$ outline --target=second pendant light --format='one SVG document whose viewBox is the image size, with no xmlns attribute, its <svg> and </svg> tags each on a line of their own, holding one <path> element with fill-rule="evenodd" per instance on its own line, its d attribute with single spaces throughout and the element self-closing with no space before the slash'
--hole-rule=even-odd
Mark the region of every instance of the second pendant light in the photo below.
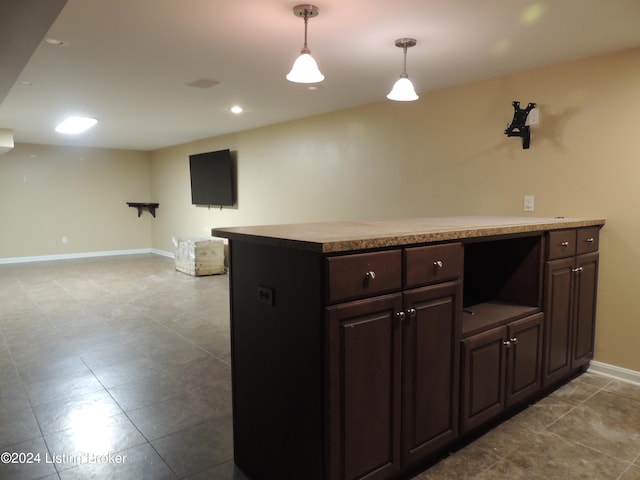
<svg viewBox="0 0 640 480">
<path fill-rule="evenodd" d="M 406 61 L 407 49 L 416 45 L 417 41 L 412 38 L 400 38 L 395 41 L 396 47 L 403 48 L 404 54 L 403 69 L 399 79 L 397 80 L 389 94 L 387 96 L 388 99 L 396 101 L 413 101 L 418 99 L 419 97 L 416 93 L 413 85 L 409 79 L 406 70 Z"/>
</svg>

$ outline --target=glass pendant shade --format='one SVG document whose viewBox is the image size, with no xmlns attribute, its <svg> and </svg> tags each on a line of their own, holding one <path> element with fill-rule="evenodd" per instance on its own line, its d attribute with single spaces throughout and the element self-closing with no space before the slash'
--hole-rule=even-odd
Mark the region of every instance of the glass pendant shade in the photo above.
<svg viewBox="0 0 640 480">
<path fill-rule="evenodd" d="M 325 77 L 320 71 L 316 62 L 310 54 L 309 49 L 303 49 L 300 56 L 296 60 L 290 72 L 286 76 L 286 80 L 297 83 L 317 83 L 323 81 Z"/>
<path fill-rule="evenodd" d="M 416 93 L 413 85 L 406 75 L 402 75 L 396 82 L 391 90 L 387 96 L 388 99 L 396 101 L 413 101 L 418 99 L 419 97 Z"/>
</svg>

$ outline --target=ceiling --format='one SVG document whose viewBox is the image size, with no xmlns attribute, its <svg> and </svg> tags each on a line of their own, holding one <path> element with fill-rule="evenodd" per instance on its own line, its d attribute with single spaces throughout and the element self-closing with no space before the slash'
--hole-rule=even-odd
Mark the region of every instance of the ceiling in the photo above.
<svg viewBox="0 0 640 480">
<path fill-rule="evenodd" d="M 393 44 L 398 37 L 414 37 L 418 45 L 408 50 L 407 71 L 418 93 L 499 75 L 640 46 L 640 0 L 393 0 L 317 0 L 320 16 L 309 19 L 308 44 L 326 79 L 316 91 L 284 79 L 303 44 L 304 22 L 291 12 L 297 0 L 15 0 L 0 7 L 0 61 L 0 128 L 13 130 L 15 142 L 149 150 L 383 100 L 402 70 L 402 51 Z M 54 132 L 55 125 L 72 113 L 100 118 L 98 125 L 81 136 L 71 137 Z M 209 88 L 196 88 L 187 85 L 202 78 L 221 82 Z M 53 46 L 43 42 L 44 36 L 64 41 L 62 46 Z M 230 113 L 229 108 L 236 103 L 246 110 L 240 115 Z"/>
</svg>

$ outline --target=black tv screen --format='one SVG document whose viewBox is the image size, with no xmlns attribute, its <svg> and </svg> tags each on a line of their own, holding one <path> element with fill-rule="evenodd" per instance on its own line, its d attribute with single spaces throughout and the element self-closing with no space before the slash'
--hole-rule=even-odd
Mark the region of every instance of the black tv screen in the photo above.
<svg viewBox="0 0 640 480">
<path fill-rule="evenodd" d="M 189 155 L 190 169 L 192 204 L 197 205 L 226 206 L 234 206 L 234 190 L 232 158 L 229 149 L 218 151 Z"/>
</svg>

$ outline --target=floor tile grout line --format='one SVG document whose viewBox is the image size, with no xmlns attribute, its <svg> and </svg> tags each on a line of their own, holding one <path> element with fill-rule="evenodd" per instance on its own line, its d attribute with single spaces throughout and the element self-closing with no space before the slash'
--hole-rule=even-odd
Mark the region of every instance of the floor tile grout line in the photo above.
<svg viewBox="0 0 640 480">
<path fill-rule="evenodd" d="M 125 302 L 126 305 L 132 308 L 137 311 L 142 315 L 148 318 L 157 325 L 163 328 L 172 332 L 193 345 L 204 352 L 214 357 L 224 363 L 228 365 L 230 364 L 228 362 L 209 351 L 204 348 L 191 339 L 185 336 L 178 331 L 156 320 L 155 318 L 139 308 L 134 304 L 130 302 Z M 105 288 L 99 283 L 93 282 L 96 285 L 101 289 L 110 294 L 113 294 L 109 290 Z M 188 310 L 182 309 L 187 313 L 188 313 Z M 64 285 L 60 285 L 63 289 L 64 289 Z"/>
<path fill-rule="evenodd" d="M 545 428 L 551 434 L 561 438 L 566 441 L 569 441 L 589 450 L 597 452 L 610 458 L 625 462 L 629 460 L 613 456 L 606 452 L 602 451 L 578 441 L 570 439 L 548 429 L 571 413 L 577 410 L 585 410 L 585 409 L 593 411 L 590 407 L 585 405 L 586 402 L 597 395 L 598 393 L 607 392 L 606 387 L 610 385 L 613 381 L 613 380 L 600 387 L 593 393 L 581 401 L 576 404 L 568 411 Z M 627 471 L 639 457 L 640 459 L 640 451 L 635 460 L 632 461 L 627 468 Z M 589 386 L 591 384 L 584 382 L 579 382 Z M 578 376 L 577 380 L 579 380 Z"/>
<path fill-rule="evenodd" d="M 43 432 L 41 423 L 37 415 L 31 398 L 28 393 L 23 377 L 16 365 L 15 358 L 13 355 L 12 350 L 6 341 L 3 328 L 0 331 L 7 346 L 7 350 L 11 359 L 12 365 L 16 372 L 20 380 L 20 386 L 26 397 L 29 405 L 29 409 L 38 428 L 40 436 L 14 443 L 8 446 L 17 445 L 29 441 L 37 440 L 38 438 L 42 439 L 49 454 L 51 453 Z M 21 280 L 20 282 L 21 287 L 34 304 L 38 305 L 24 286 Z M 57 474 L 57 468 L 53 467 Z"/>
<path fill-rule="evenodd" d="M 549 428 L 554 425 L 562 419 L 564 418 L 572 412 L 574 412 L 578 407 L 576 404 L 572 405 L 568 404 L 566 405 L 570 405 L 571 408 L 567 411 L 559 416 L 552 422 L 545 426 L 543 430 L 545 431 L 549 431 Z"/>
<path fill-rule="evenodd" d="M 122 414 L 126 417 L 145 440 L 145 442 L 138 445 L 137 446 L 145 444 L 149 445 L 175 476 L 176 478 L 180 478 L 178 474 L 174 470 L 164 457 L 156 448 L 153 443 L 154 442 L 170 436 L 204 424 L 214 419 L 215 418 L 210 418 L 176 431 L 152 440 L 148 438 L 124 409 L 117 400 L 113 396 L 107 387 L 98 379 L 114 402 L 119 406 L 123 413 Z M 88 365 L 87 366 L 95 376 L 95 374 Z M 133 448 L 133 446 L 119 451 L 121 452 L 129 448 Z M 144 406 L 140 408 L 145 408 Z"/>
<path fill-rule="evenodd" d="M 87 363 L 82 359 L 83 362 L 102 386 L 106 392 L 116 405 L 117 405 L 121 412 L 106 418 L 112 418 L 120 415 L 124 415 L 138 432 L 139 432 L 144 441 L 135 445 L 131 445 L 123 449 L 108 453 L 118 454 L 130 449 L 139 447 L 143 445 L 147 445 L 154 450 L 154 451 L 162 461 L 174 475 L 177 479 L 178 476 L 162 456 L 157 451 L 150 441 L 138 427 L 119 403 L 113 396 L 107 387 L 101 382 Z M 56 471 L 60 476 L 60 472 L 56 465 Z M 43 433 L 43 441 L 47 442 Z M 78 466 L 72 467 L 69 469 L 77 468 Z"/>
<path fill-rule="evenodd" d="M 565 417 L 576 410 L 576 409 L 583 408 L 582 405 L 591 398 L 601 391 L 602 387 L 595 392 L 590 395 L 584 399 L 576 403 L 571 403 L 565 402 L 560 399 L 557 400 L 561 402 L 571 406 L 571 407 L 568 411 L 561 415 L 551 423 L 544 428 L 547 429 L 558 422 Z M 586 386 L 590 384 L 584 383 Z M 576 380 L 580 379 L 578 377 Z M 582 383 L 584 382 L 579 382 Z"/>
<path fill-rule="evenodd" d="M 626 468 L 616 479 L 617 480 L 622 480 L 626 473 L 630 471 L 634 467 L 634 463 L 632 460 Z"/>
<path fill-rule="evenodd" d="M 549 432 L 549 433 L 563 440 L 577 445 L 584 449 L 600 454 L 612 459 L 627 463 L 630 462 L 628 459 L 626 459 L 614 456 L 608 453 L 583 443 L 563 436 L 555 432 Z"/>
</svg>

